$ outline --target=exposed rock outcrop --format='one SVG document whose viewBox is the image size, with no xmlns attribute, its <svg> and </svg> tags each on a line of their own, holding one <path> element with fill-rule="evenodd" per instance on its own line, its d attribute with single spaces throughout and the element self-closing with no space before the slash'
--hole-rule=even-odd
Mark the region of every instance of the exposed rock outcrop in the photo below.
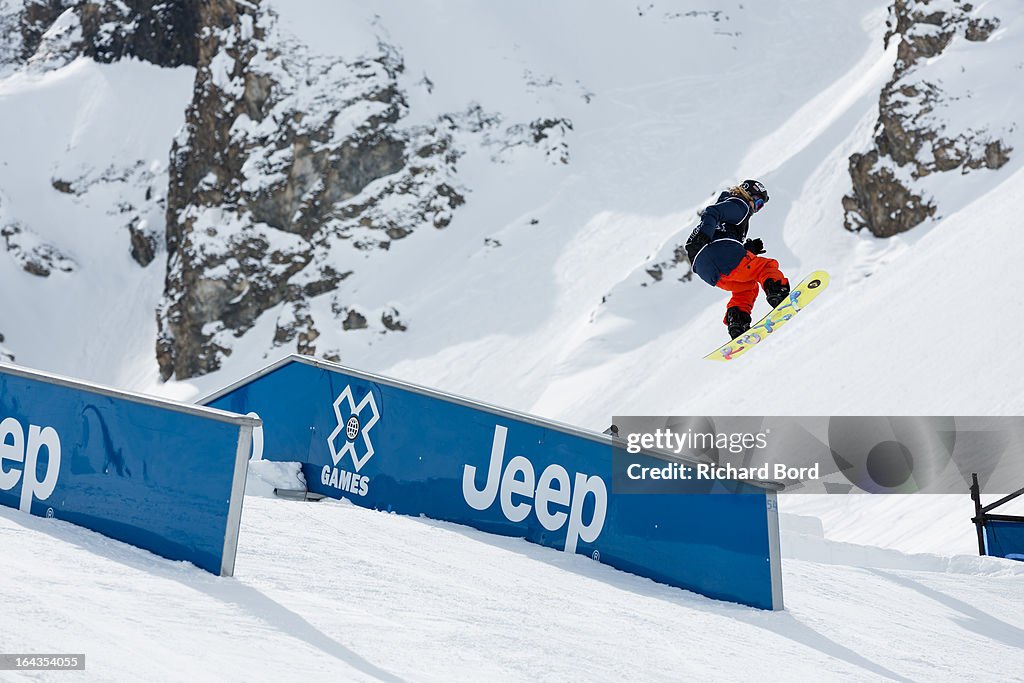
<svg viewBox="0 0 1024 683">
<path fill-rule="evenodd" d="M 18 0 L 0 0 L 0 36 L 4 36 L 0 41 L 0 76 L 14 68 L 22 62 L 23 49 L 21 35 L 21 21 L 23 14 L 23 8 Z"/>
<path fill-rule="evenodd" d="M 4 345 L 5 338 L 3 334 L 0 334 L 0 361 L 7 362 L 15 362 L 15 355 L 8 349 Z"/>
<path fill-rule="evenodd" d="M 843 199 L 846 229 L 857 231 L 866 228 L 877 237 L 888 237 L 910 229 L 936 214 L 937 205 L 917 181 L 931 174 L 956 170 L 966 173 L 982 168 L 997 169 L 1008 161 L 1011 150 L 998 136 L 1000 131 L 981 121 L 974 123 L 955 119 L 948 109 L 950 103 L 971 98 L 971 92 L 958 82 L 952 84 L 937 71 L 944 65 L 930 67 L 924 63 L 948 50 L 952 42 L 959 39 L 973 42 L 986 41 L 999 23 L 995 17 L 979 16 L 972 5 L 954 0 L 895 0 L 890 8 L 889 29 L 884 41 L 898 40 L 894 75 L 881 92 L 878 119 L 872 148 L 852 155 L 848 163 L 854 191 Z"/>
<path fill-rule="evenodd" d="M 356 250 L 387 249 L 392 240 L 403 238 L 421 225 L 443 228 L 465 198 L 452 179 L 458 154 L 452 150 L 451 137 L 442 127 L 401 127 L 408 106 L 395 80 L 405 67 L 399 54 L 384 45 L 377 56 L 348 63 L 315 55 L 277 31 L 274 16 L 247 3 L 221 0 L 201 6 L 201 24 L 209 28 L 201 39 L 195 95 L 186 115 L 186 126 L 173 145 L 167 220 L 168 271 L 164 302 L 158 314 L 160 326 L 157 353 L 163 377 L 189 377 L 216 369 L 222 356 L 230 353 L 230 338 L 245 333 L 264 312 L 281 305 L 273 344 L 297 343 L 298 350 L 313 354 L 318 333 L 307 300 L 334 290 L 352 271 L 339 270 L 331 248 L 342 240 Z M 366 327 L 349 313 L 342 323 L 345 330 Z"/>
<path fill-rule="evenodd" d="M 269 315 L 262 345 L 338 357 L 337 348 L 318 348 L 324 329 L 393 334 L 410 328 L 394 307 L 366 307 L 345 284 L 359 262 L 422 229 L 445 229 L 470 192 L 458 175 L 459 160 L 469 145 L 489 151 L 493 162 L 501 164 L 524 149 L 540 150 L 551 164 L 568 164 L 571 121 L 554 115 L 509 122 L 471 102 L 462 110 L 434 116 L 409 117 L 403 54 L 379 37 L 376 49 L 343 59 L 315 54 L 281 28 L 273 10 L 249 0 L 186 0 L 161 4 L 135 0 L 26 0 L 13 12 L 0 0 L 0 26 L 17 27 L 17 39 L 1 60 L 21 59 L 20 68 L 38 71 L 58 69 L 83 56 L 104 63 L 130 57 L 165 67 L 192 66 L 196 69 L 193 95 L 165 166 L 149 162 L 129 167 L 67 171 L 50 179 L 53 191 L 85 203 L 92 186 L 117 184 L 112 211 L 125 226 L 126 249 L 141 267 L 151 267 L 166 250 L 166 275 L 162 300 L 157 311 L 156 354 L 162 377 L 183 379 L 216 370 L 238 340 Z M 42 245 L 29 245 L 30 233 L 15 225 L 0 240 L 36 275 L 72 270 L 75 263 Z M 433 84 L 425 74 L 415 86 L 431 91 Z"/>
<path fill-rule="evenodd" d="M 206 4 L 200 0 L 179 0 L 155 3 L 148 0 L 25 0 L 20 25 L 22 60 L 35 60 L 54 65 L 83 55 L 102 63 L 109 63 L 127 57 L 132 57 L 164 67 L 196 65 L 198 56 L 199 6 Z"/>
<path fill-rule="evenodd" d="M 194 64 L 197 58 L 197 0 L 155 4 L 138 0 L 25 0 L 22 4 L 0 0 L 0 24 L 7 32 L 6 52 L 0 54 L 0 67 L 46 70 L 59 68 L 82 56 L 103 64 L 130 57 L 164 67 Z M 166 212 L 166 163 L 140 159 L 131 164 L 75 168 L 75 177 L 53 177 L 50 184 L 56 192 L 71 196 L 75 203 L 110 202 L 108 214 L 117 216 L 127 235 L 125 248 L 140 266 L 149 266 L 163 248 L 164 228 L 162 215 Z M 40 276 L 48 276 L 52 271 L 72 272 L 75 267 L 71 259 L 62 254 L 57 246 L 38 243 L 27 226 L 5 227 L 7 247 L 27 271 Z M 94 190 L 103 199 L 87 196 Z"/>
<path fill-rule="evenodd" d="M 494 161 L 519 144 L 543 150 L 552 163 L 569 163 L 566 137 L 572 122 L 555 118 L 509 125 L 471 103 L 465 111 L 445 114 L 428 124 L 407 124 L 408 104 L 398 81 L 406 68 L 400 52 L 380 41 L 376 53 L 348 61 L 314 54 L 279 29 L 274 14 L 249 3 L 217 0 L 201 7 L 202 35 L 195 92 L 183 129 L 172 149 L 167 221 L 168 270 L 164 300 L 158 313 L 157 355 L 162 376 L 184 378 L 216 370 L 238 336 L 247 333 L 265 313 L 277 316 L 272 345 L 293 345 L 302 353 L 336 353 L 316 346 L 323 325 L 348 331 L 371 329 L 384 333 L 407 329 L 392 312 L 365 310 L 339 289 L 365 251 L 384 250 L 421 228 L 446 228 L 469 192 L 457 176 L 461 137 L 473 136 L 479 146 L 495 148 Z M 329 294 L 329 305 L 312 306 L 310 300 Z"/>
<path fill-rule="evenodd" d="M 37 235 L 16 224 L 9 224 L 0 228 L 0 236 L 7 251 L 21 267 L 26 272 L 39 277 L 48 277 L 53 272 L 71 273 L 77 268 L 73 260 L 64 254 L 55 246 L 44 241 Z"/>
</svg>

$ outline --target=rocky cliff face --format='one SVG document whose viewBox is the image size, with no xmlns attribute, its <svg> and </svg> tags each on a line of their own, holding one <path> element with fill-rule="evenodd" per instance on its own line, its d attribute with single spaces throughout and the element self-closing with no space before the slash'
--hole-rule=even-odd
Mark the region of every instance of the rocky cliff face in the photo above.
<svg viewBox="0 0 1024 683">
<path fill-rule="evenodd" d="M 87 57 L 102 64 L 132 58 L 167 67 L 195 64 L 197 57 L 195 2 L 153 4 L 141 1 L 99 0 L 76 2 L 65 0 L 26 0 L 22 3 L 0 0 L 0 25 L 5 39 L 0 45 L 0 73 L 22 68 L 35 74 L 61 68 L 80 57 Z M 163 239 L 163 225 L 152 220 L 153 216 L 166 212 L 166 174 L 140 160 L 128 167 L 111 165 L 83 170 L 73 178 L 57 173 L 50 179 L 54 192 L 73 196 L 76 201 L 91 201 L 93 191 L 117 195 L 110 212 L 121 217 L 128 239 L 126 248 L 140 266 L 148 266 L 154 259 Z M 26 273 L 46 278 L 53 272 L 73 273 L 78 265 L 56 245 L 43 241 L 30 226 L 6 218 L 0 226 L 0 244 Z"/>
<path fill-rule="evenodd" d="M 400 54 L 383 44 L 377 54 L 349 63 L 312 54 L 277 30 L 274 15 L 249 4 L 226 0 L 203 5 L 196 91 L 187 113 L 187 124 L 172 148 L 167 220 L 168 269 L 164 302 L 160 309 L 157 355 L 163 377 L 185 378 L 217 369 L 221 357 L 231 352 L 232 340 L 249 331 L 261 315 L 280 305 L 270 346 L 288 346 L 302 353 L 317 354 L 318 325 L 308 300 L 333 293 L 350 272 L 360 250 L 381 249 L 421 228 L 445 228 L 466 192 L 454 178 L 457 158 L 447 126 L 403 127 L 407 106 L 396 80 L 405 68 Z M 331 309 L 343 329 L 377 326 L 384 331 L 403 330 L 396 311 L 379 312 L 373 321 L 340 297 L 333 298 Z"/>
<path fill-rule="evenodd" d="M 959 170 L 963 175 L 983 168 L 998 169 L 1008 161 L 1011 150 L 1001 138 L 1005 130 L 985 119 L 976 121 L 961 115 L 972 96 L 967 63 L 935 60 L 956 42 L 977 43 L 987 41 L 999 24 L 998 18 L 985 16 L 971 4 L 953 0 L 896 0 L 891 7 L 886 42 L 898 40 L 897 59 L 893 75 L 881 92 L 878 117 L 872 148 L 850 156 L 849 167 L 854 191 L 843 199 L 846 229 L 857 231 L 866 228 L 877 237 L 888 237 L 910 229 L 936 214 L 937 206 L 919 181 L 930 174 Z"/>
<path fill-rule="evenodd" d="M 20 4 L 15 4 L 14 0 L 0 0 L 0 36 L 4 36 L 4 40 L 0 40 L 0 74 L 2 74 L 13 66 L 21 62 L 23 49 L 21 35 L 21 20 L 23 12 Z"/>
<path fill-rule="evenodd" d="M 337 350 L 318 348 L 319 326 L 398 332 L 408 329 L 397 310 L 366 311 L 339 287 L 367 250 L 384 250 L 419 229 L 445 229 L 470 190 L 458 178 L 459 136 L 476 137 L 474 143 L 504 148 L 521 144 L 537 147 L 554 163 L 569 162 L 564 138 L 572 123 L 560 119 L 503 125 L 500 117 L 473 107 L 438 117 L 433 124 L 407 125 L 408 105 L 398 81 L 406 66 L 397 48 L 380 41 L 377 51 L 350 62 L 314 54 L 279 29 L 274 14 L 249 3 L 221 0 L 200 6 L 197 85 L 184 128 L 172 148 L 167 218 L 168 269 L 164 300 L 158 313 L 157 356 L 163 377 L 185 378 L 216 370 L 236 339 L 250 331 L 262 315 L 275 315 L 273 333 L 264 344 L 337 359 Z M 314 310 L 311 300 L 327 301 Z"/>
<path fill-rule="evenodd" d="M 318 332 L 308 311 L 307 299 L 333 291 L 350 271 L 327 257 L 332 238 L 352 239 L 355 248 L 383 248 L 427 221 L 440 228 L 448 223 L 443 214 L 463 201 L 461 194 L 446 182 L 453 160 L 442 137 L 419 141 L 416 132 L 397 129 L 406 105 L 394 82 L 403 67 L 400 57 L 386 49 L 374 58 L 350 64 L 315 56 L 276 31 L 274 17 L 245 2 L 222 1 L 202 5 L 200 23 L 204 26 L 194 98 L 186 115 L 186 126 L 173 146 L 167 220 L 168 269 L 164 303 L 159 312 L 158 359 L 163 377 L 187 377 L 217 369 L 220 355 L 230 353 L 230 339 L 248 331 L 263 312 L 285 302 L 272 342 L 279 345 L 294 341 L 298 352 L 315 354 Z M 374 216 L 373 207 L 400 185 L 411 198 L 406 208 L 416 219 L 400 223 L 398 215 Z M 398 174 L 404 176 L 381 184 L 374 192 L 351 203 L 374 181 Z"/>
<path fill-rule="evenodd" d="M 525 146 L 540 150 L 552 164 L 568 164 L 570 121 L 559 118 L 507 122 L 475 105 L 412 125 L 400 79 L 406 67 L 400 51 L 381 41 L 374 52 L 347 60 L 314 54 L 281 29 L 272 10 L 244 0 L 192 0 L 156 4 L 139 0 L 27 0 L 20 6 L 0 0 L 0 25 L 17 30 L 0 61 L 36 71 L 58 69 L 83 56 L 103 63 L 131 57 L 164 67 L 195 66 L 194 94 L 185 114 L 185 125 L 172 143 L 167 170 L 144 168 L 111 169 L 83 178 L 53 177 L 53 190 L 80 197 L 98 182 L 124 185 L 117 211 L 124 215 L 129 250 L 140 267 L 148 267 L 166 248 L 167 266 L 163 299 L 157 312 L 156 354 L 162 377 L 183 379 L 216 370 L 241 336 L 251 331 L 261 318 L 273 325 L 261 345 L 336 358 L 338 350 L 318 348 L 317 341 L 324 324 L 346 330 L 375 329 L 382 333 L 402 332 L 411 324 L 393 307 L 367 311 L 341 285 L 368 251 L 384 251 L 417 230 L 446 228 L 470 191 L 457 172 L 466 144 L 491 149 L 497 163 L 507 151 Z M 73 271 L 76 265 L 52 245 L 37 244 L 27 226 L 3 226 L 0 242 L 33 275 Z M 165 216 L 159 226 L 151 218 L 157 210 Z"/>
<path fill-rule="evenodd" d="M 84 56 L 106 64 L 129 56 L 166 67 L 197 64 L 198 9 L 203 3 L 198 0 L 179 0 L 175 2 L 155 3 L 145 0 L 25 0 L 19 23 L 21 60 L 54 62 Z"/>
</svg>

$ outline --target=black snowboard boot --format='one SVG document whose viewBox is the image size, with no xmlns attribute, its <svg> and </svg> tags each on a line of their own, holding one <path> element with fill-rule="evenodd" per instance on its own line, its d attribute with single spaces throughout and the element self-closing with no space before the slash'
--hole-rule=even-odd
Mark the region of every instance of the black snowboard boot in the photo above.
<svg viewBox="0 0 1024 683">
<path fill-rule="evenodd" d="M 749 329 L 751 321 L 750 314 L 735 306 L 727 309 L 725 321 L 730 335 L 730 339 L 735 339 L 744 333 Z"/>
<path fill-rule="evenodd" d="M 762 286 L 764 290 L 768 304 L 774 309 L 787 298 L 790 292 L 790 287 L 788 283 L 773 279 L 766 279 Z"/>
</svg>

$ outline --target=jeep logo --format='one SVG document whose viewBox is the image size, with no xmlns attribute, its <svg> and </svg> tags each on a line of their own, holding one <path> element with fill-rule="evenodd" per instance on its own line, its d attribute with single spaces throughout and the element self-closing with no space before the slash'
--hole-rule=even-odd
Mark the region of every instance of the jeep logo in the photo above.
<svg viewBox="0 0 1024 683">
<path fill-rule="evenodd" d="M 61 460 L 61 448 L 58 433 L 51 427 L 41 427 L 29 424 L 26 443 L 26 434 L 20 422 L 11 416 L 0 422 L 0 490 L 11 491 L 22 481 L 19 507 L 20 511 L 31 513 L 32 499 L 45 500 L 54 492 L 59 473 Z M 45 447 L 48 456 L 46 471 L 41 480 L 37 477 L 37 468 L 40 452 Z"/>
<path fill-rule="evenodd" d="M 464 501 L 477 511 L 490 508 L 499 496 L 502 514 L 511 522 L 522 522 L 533 512 L 542 526 L 549 531 L 557 531 L 568 523 L 564 552 L 574 553 L 579 539 L 591 544 L 601 534 L 607 511 L 607 493 L 605 483 L 600 477 L 577 472 L 572 482 L 566 469 L 557 464 L 552 464 L 542 471 L 538 480 L 532 463 L 523 456 L 513 456 L 502 474 L 507 429 L 496 424 L 486 481 L 482 489 L 477 489 L 475 483 L 477 468 L 471 465 L 464 465 L 463 482 Z M 594 503 L 593 513 L 588 523 L 583 522 L 583 509 L 587 496 L 592 496 Z"/>
</svg>

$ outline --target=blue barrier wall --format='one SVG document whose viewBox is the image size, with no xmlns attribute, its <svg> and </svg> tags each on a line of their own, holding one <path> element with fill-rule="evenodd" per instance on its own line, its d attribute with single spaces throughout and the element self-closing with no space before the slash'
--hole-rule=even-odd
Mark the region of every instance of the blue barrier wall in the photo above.
<svg viewBox="0 0 1024 683">
<path fill-rule="evenodd" d="M 984 528 L 985 533 L 986 555 L 1001 557 L 1018 560 L 1024 560 L 1024 521 L 986 520 Z"/>
<path fill-rule="evenodd" d="M 452 521 L 497 534 L 523 537 L 535 543 L 588 556 L 615 567 L 712 597 L 768 609 L 783 609 L 776 492 L 755 485 L 732 482 L 736 494 L 710 495 L 613 494 L 612 489 L 612 441 L 607 437 L 295 355 L 204 400 L 207 405 L 238 413 L 256 412 L 263 421 L 264 458 L 302 462 L 310 490 L 373 508 Z"/>
<path fill-rule="evenodd" d="M 233 570 L 246 468 L 253 428 L 259 425 L 258 419 L 120 392 L 0 363 L 0 503 L 36 515 L 65 520 L 175 560 L 186 560 L 216 574 L 230 575 Z"/>
</svg>

